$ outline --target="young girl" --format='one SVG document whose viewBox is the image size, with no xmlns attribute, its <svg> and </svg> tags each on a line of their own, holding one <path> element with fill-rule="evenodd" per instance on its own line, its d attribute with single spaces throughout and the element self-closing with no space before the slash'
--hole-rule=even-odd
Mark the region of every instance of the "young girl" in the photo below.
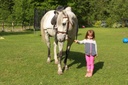
<svg viewBox="0 0 128 85">
<path fill-rule="evenodd" d="M 86 77 L 91 77 L 93 73 L 94 67 L 94 59 L 97 54 L 97 46 L 95 38 L 95 32 L 92 30 L 88 30 L 85 36 L 85 39 L 80 41 L 79 40 L 75 40 L 76 43 L 81 44 L 85 44 L 85 57 L 87 68 L 87 72 L 85 76 Z"/>
</svg>

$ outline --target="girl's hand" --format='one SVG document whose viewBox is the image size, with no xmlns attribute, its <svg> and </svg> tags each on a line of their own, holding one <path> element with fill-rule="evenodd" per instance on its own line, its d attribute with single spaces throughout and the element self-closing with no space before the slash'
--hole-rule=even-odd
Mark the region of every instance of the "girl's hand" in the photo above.
<svg viewBox="0 0 128 85">
<path fill-rule="evenodd" d="M 75 43 L 79 42 L 77 41 L 79 40 L 74 40 Z"/>
<path fill-rule="evenodd" d="M 98 57 L 98 53 L 95 57 L 96 59 Z"/>
</svg>

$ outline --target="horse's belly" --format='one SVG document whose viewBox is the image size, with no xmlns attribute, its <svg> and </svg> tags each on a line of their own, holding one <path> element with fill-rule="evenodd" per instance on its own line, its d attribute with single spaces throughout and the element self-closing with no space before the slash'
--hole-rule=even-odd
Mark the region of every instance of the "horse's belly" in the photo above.
<svg viewBox="0 0 128 85">
<path fill-rule="evenodd" d="M 53 24 L 52 26 L 49 22 L 49 24 L 45 24 L 43 28 L 46 29 L 53 29 Z"/>
<path fill-rule="evenodd" d="M 52 29 L 53 27 L 53 25 L 51 23 L 51 18 L 46 19 L 43 23 L 43 28 L 46 29 Z"/>
</svg>

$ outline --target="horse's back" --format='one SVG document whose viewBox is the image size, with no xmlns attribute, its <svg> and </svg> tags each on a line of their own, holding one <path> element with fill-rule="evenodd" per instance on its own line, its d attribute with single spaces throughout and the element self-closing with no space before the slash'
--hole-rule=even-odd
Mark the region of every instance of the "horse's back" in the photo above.
<svg viewBox="0 0 128 85">
<path fill-rule="evenodd" d="M 49 29 L 53 27 L 53 24 L 52 26 L 51 21 L 54 16 L 54 10 L 51 10 L 49 11 L 42 17 L 41 22 L 41 27 L 42 25 L 41 29 Z"/>
</svg>

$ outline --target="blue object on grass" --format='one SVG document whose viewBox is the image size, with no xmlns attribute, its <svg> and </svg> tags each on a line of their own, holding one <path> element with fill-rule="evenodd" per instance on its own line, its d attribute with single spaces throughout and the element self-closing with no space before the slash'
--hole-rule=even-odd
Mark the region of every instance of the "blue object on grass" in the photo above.
<svg viewBox="0 0 128 85">
<path fill-rule="evenodd" d="M 128 38 L 123 38 L 123 43 L 128 43 Z"/>
</svg>

